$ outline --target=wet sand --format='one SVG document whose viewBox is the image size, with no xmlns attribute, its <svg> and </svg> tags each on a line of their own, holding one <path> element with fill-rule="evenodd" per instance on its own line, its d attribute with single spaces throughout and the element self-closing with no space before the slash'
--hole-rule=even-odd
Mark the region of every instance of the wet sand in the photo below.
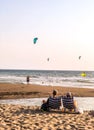
<svg viewBox="0 0 94 130">
<path fill-rule="evenodd" d="M 81 97 L 94 97 L 94 89 L 80 88 L 65 87 L 67 86 L 63 87 L 57 86 L 49 86 L 35 85 L 27 84 L 29 85 L 25 84 L 16 84 L 4 83 L 0 83 L 0 99 L 12 99 L 27 98 L 43 97 L 47 97 L 52 94 L 53 89 L 57 89 L 58 91 L 58 95 L 63 95 L 67 92 L 70 91 L 72 92 L 74 96 Z"/>
<path fill-rule="evenodd" d="M 12 105 L 7 105 L 1 104 L 0 107 L 0 130 L 34 130 L 93 130 L 94 128 L 94 111 L 86 111 L 82 114 L 64 113 L 60 110 L 48 112 L 44 112 L 39 109 L 41 108 L 36 106 L 32 107 L 30 106 Z"/>
</svg>

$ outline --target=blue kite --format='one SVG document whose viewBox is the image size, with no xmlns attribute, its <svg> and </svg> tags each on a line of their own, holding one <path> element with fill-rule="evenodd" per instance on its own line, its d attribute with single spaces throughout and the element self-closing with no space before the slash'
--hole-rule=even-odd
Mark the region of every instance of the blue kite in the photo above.
<svg viewBox="0 0 94 130">
<path fill-rule="evenodd" d="M 38 39 L 36 36 L 33 40 L 33 42 L 35 45 Z"/>
</svg>

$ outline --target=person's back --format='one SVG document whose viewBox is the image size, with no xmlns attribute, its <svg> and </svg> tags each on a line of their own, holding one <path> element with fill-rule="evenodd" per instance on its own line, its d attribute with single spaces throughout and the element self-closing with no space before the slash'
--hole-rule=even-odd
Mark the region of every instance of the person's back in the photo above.
<svg viewBox="0 0 94 130">
<path fill-rule="evenodd" d="M 55 90 L 53 90 L 53 97 L 49 97 L 47 103 L 48 101 L 48 104 L 49 108 L 54 109 L 59 109 L 61 105 L 61 97 L 58 97 L 57 95 L 57 91 Z"/>
<path fill-rule="evenodd" d="M 68 109 L 73 109 L 73 105 L 74 107 L 73 102 L 73 97 L 69 97 L 65 96 L 63 98 L 63 106 Z"/>
<path fill-rule="evenodd" d="M 62 101 L 63 99 L 63 106 L 65 110 L 67 109 L 72 110 L 72 109 L 76 110 L 77 106 L 77 103 L 78 102 L 74 101 L 74 99 L 71 93 L 70 92 L 65 95 L 67 96 L 63 96 Z"/>
<path fill-rule="evenodd" d="M 49 99 L 49 103 L 47 104 L 49 104 L 49 108 L 54 109 L 60 109 L 61 103 L 61 97 L 57 97 L 53 98 L 54 97 L 49 97 L 48 101 Z"/>
</svg>

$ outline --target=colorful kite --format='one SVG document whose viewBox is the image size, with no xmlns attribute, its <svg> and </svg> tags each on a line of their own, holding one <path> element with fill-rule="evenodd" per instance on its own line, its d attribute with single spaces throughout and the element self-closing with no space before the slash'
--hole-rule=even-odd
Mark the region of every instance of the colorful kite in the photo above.
<svg viewBox="0 0 94 130">
<path fill-rule="evenodd" d="M 33 40 L 33 42 L 35 45 L 38 39 L 36 36 Z"/>
</svg>

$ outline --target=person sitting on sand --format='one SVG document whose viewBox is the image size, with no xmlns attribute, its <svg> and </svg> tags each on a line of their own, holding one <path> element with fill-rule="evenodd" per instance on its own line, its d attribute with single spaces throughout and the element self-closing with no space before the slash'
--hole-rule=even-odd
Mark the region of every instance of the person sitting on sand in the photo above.
<svg viewBox="0 0 94 130">
<path fill-rule="evenodd" d="M 48 102 L 44 100 L 42 101 L 41 110 L 45 111 L 49 111 Z"/>
<path fill-rule="evenodd" d="M 53 90 L 53 94 L 52 92 L 53 96 L 50 96 L 47 100 L 47 102 L 43 100 L 44 103 L 42 104 L 41 109 L 45 109 L 45 110 L 49 111 L 51 109 L 60 109 L 60 107 L 62 104 L 62 102 L 61 97 L 58 97 L 57 94 L 58 93 L 57 90 Z M 44 107 L 45 108 L 43 108 L 43 107 Z"/>
<path fill-rule="evenodd" d="M 77 112 L 78 110 L 78 108 L 77 101 L 75 101 L 73 96 L 71 92 L 68 92 L 65 96 L 64 95 L 62 99 L 63 101 L 64 113 L 66 110 L 67 108 L 70 112 L 71 111 Z"/>
<path fill-rule="evenodd" d="M 53 94 L 52 92 L 53 96 L 51 98 L 51 95 L 48 99 L 48 105 L 50 109 L 60 109 L 60 107 L 62 104 L 61 100 L 62 102 L 61 97 L 57 96 L 58 92 L 57 90 L 53 90 Z"/>
</svg>

